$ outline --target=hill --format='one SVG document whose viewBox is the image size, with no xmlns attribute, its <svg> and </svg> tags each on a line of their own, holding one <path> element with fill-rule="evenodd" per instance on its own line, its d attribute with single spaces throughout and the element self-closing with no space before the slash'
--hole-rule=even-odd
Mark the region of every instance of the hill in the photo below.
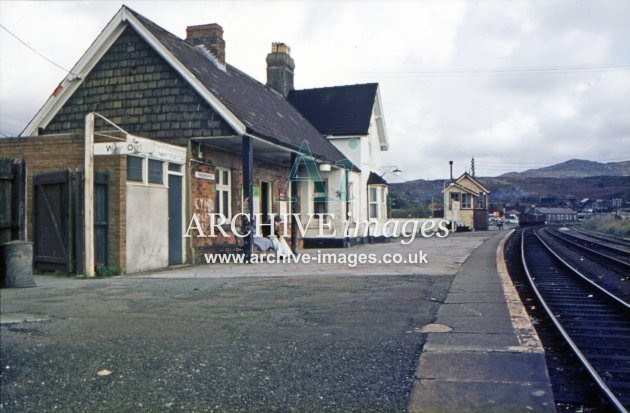
<svg viewBox="0 0 630 413">
<path fill-rule="evenodd" d="M 501 175 L 500 177 L 544 177 L 557 178 L 605 176 L 630 176 L 630 161 L 603 163 L 585 160 L 573 159 L 568 161 L 550 166 L 536 169 L 532 169 L 522 172 L 512 172 Z"/>
<path fill-rule="evenodd" d="M 514 172 L 495 177 L 478 178 L 482 184 L 491 190 L 490 199 L 491 204 L 513 203 L 558 205 L 565 201 L 578 201 L 585 198 L 610 200 L 616 197 L 630 202 L 630 161 L 610 163 L 603 163 L 574 159 L 559 164 L 518 173 Z M 432 180 L 420 180 L 391 184 L 390 189 L 393 210 L 398 209 L 417 212 L 426 211 L 429 203 L 434 202 L 436 208 L 442 201 L 441 191 L 448 182 L 448 179 Z"/>
<path fill-rule="evenodd" d="M 501 202 L 540 203 L 541 199 L 553 203 L 553 200 L 575 199 L 579 200 L 584 198 L 601 199 L 621 198 L 625 200 L 630 200 L 630 177 L 626 176 L 613 177 L 607 176 L 601 176 L 578 178 L 560 178 L 509 176 L 503 176 L 494 178 L 479 178 L 480 182 L 491 190 L 490 201 L 494 203 Z M 447 180 L 419 180 L 390 185 L 390 191 L 395 198 L 399 197 L 406 201 L 417 202 L 426 202 L 432 199 L 437 202 L 443 201 L 441 192 Z"/>
</svg>

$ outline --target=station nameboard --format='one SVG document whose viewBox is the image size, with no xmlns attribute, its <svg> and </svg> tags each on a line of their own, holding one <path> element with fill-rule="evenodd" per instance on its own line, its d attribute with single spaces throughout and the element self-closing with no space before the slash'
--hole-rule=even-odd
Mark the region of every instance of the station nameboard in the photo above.
<svg viewBox="0 0 630 413">
<path fill-rule="evenodd" d="M 103 143 L 94 143 L 94 155 L 130 155 L 136 154 L 141 155 L 153 151 L 153 148 L 151 144 L 146 142 L 107 142 Z"/>
</svg>

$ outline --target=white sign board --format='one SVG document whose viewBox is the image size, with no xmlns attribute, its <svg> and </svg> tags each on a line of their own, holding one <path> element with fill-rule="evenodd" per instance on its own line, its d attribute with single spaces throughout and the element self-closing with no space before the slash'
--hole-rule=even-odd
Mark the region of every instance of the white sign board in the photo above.
<svg viewBox="0 0 630 413">
<path fill-rule="evenodd" d="M 135 155 L 149 157 L 160 160 L 181 163 L 186 162 L 186 148 L 155 141 L 149 139 L 137 137 L 132 135 L 128 135 L 128 140 L 124 142 L 115 142 L 93 143 L 94 155 Z"/>
<path fill-rule="evenodd" d="M 138 155 L 146 154 L 153 151 L 153 144 L 146 142 L 107 142 L 103 143 L 94 143 L 94 155 L 129 155 L 140 154 Z"/>
<path fill-rule="evenodd" d="M 203 179 L 213 181 L 215 180 L 215 176 L 214 174 L 196 171 L 195 174 L 195 178 Z"/>
</svg>

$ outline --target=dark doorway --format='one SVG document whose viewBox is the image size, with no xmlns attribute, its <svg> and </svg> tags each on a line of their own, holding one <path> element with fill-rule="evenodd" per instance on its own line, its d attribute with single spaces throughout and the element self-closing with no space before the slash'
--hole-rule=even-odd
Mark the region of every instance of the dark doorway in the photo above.
<svg viewBox="0 0 630 413">
<path fill-rule="evenodd" d="M 108 185 L 109 175 L 107 171 L 95 172 L 94 183 L 94 236 L 95 262 L 96 266 L 108 266 L 108 223 L 109 219 L 108 204 Z"/>
<path fill-rule="evenodd" d="M 26 169 L 25 162 L 21 159 L 0 159 L 0 244 L 13 240 L 26 240 L 26 216 L 25 212 L 26 204 Z"/>
<path fill-rule="evenodd" d="M 38 270 L 51 271 L 72 272 L 72 223 L 70 177 L 70 171 L 61 171 L 54 173 L 43 174 L 34 177 L 34 260 L 35 266 Z"/>
<path fill-rule="evenodd" d="M 182 229 L 182 176 L 179 175 L 169 174 L 168 214 L 169 218 L 169 227 L 168 231 L 169 241 L 169 265 L 173 265 L 182 264 L 183 262 L 182 245 L 183 247 L 182 238 L 183 234 Z"/>
</svg>

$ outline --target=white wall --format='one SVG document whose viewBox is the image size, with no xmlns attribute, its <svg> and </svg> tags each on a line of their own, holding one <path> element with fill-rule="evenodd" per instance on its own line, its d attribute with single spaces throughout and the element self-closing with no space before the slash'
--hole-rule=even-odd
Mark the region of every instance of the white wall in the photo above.
<svg viewBox="0 0 630 413">
<path fill-rule="evenodd" d="M 345 170 L 334 168 L 329 172 L 320 172 L 320 178 L 327 182 L 327 196 L 330 200 L 327 206 L 327 214 L 333 214 L 334 219 L 329 218 L 327 221 L 332 223 L 331 229 L 323 231 L 324 236 L 331 237 L 334 231 L 336 231 L 336 237 L 343 237 L 343 226 L 342 222 L 345 218 L 345 200 L 340 199 L 338 191 L 340 191 Z M 303 225 L 306 226 L 309 221 L 308 213 L 314 214 L 313 198 L 314 194 L 314 182 L 310 180 L 300 182 L 301 217 Z M 317 237 L 319 231 L 318 226 L 319 220 L 313 216 L 305 236 L 308 238 Z"/>
<path fill-rule="evenodd" d="M 126 265 L 127 273 L 131 273 L 167 267 L 169 255 L 168 228 L 168 187 L 134 184 L 127 184 L 126 207 Z"/>
</svg>

